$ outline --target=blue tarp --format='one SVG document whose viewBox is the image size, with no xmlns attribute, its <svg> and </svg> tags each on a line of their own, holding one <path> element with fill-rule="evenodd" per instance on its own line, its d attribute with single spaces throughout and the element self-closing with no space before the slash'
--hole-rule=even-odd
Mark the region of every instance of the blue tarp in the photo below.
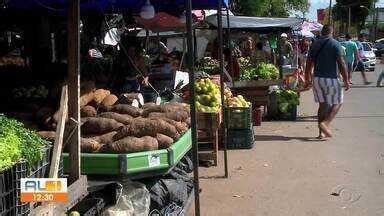
<svg viewBox="0 0 384 216">
<path fill-rule="evenodd" d="M 128 10 L 136 13 L 140 12 L 141 7 L 145 4 L 146 0 L 82 0 L 81 3 L 81 12 L 84 13 L 102 12 L 115 13 L 124 11 Z M 68 0 L 9 0 L 7 4 L 9 9 L 18 11 L 22 10 L 32 12 L 32 11 L 41 12 L 47 12 L 53 14 L 57 14 L 61 15 L 65 14 L 66 9 L 68 5 Z M 151 4 L 155 7 L 155 12 L 169 12 L 174 14 L 176 10 L 176 12 L 180 13 L 185 10 L 185 0 L 151 0 Z M 192 5 L 193 9 L 216 9 L 218 0 L 192 0 Z M 227 6 L 228 0 L 221 0 L 224 8 Z"/>
</svg>

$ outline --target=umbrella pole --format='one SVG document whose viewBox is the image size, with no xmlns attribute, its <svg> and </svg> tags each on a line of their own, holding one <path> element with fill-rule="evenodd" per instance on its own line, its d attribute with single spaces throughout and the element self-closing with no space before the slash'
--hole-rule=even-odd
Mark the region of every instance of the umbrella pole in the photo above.
<svg viewBox="0 0 384 216">
<path fill-rule="evenodd" d="M 223 122 L 222 123 L 222 129 L 224 136 L 224 141 L 223 139 L 224 147 L 224 164 L 225 178 L 228 178 L 228 166 L 227 153 L 226 132 L 226 127 L 225 129 L 227 118 L 226 120 L 225 111 L 225 104 L 226 106 L 224 95 L 224 68 L 223 47 L 223 39 L 222 18 L 222 0 L 218 0 L 217 5 L 217 16 L 218 30 L 217 28 L 218 34 L 218 51 L 219 53 L 218 58 L 219 56 L 220 74 L 221 102 L 222 107 L 221 109 Z"/>
<path fill-rule="evenodd" d="M 277 43 L 278 57 L 279 73 L 279 78 L 282 79 L 283 77 L 283 56 L 281 50 L 282 52 L 283 47 L 281 47 L 281 42 L 280 44 L 281 38 L 281 32 L 279 29 L 277 33 L 278 34 L 277 37 Z"/>
<path fill-rule="evenodd" d="M 198 59 L 197 54 L 197 42 L 196 33 L 196 29 L 193 29 L 193 37 L 194 51 L 194 60 L 196 61 Z"/>
<path fill-rule="evenodd" d="M 194 169 L 194 184 L 195 206 L 195 215 L 200 216 L 200 200 L 199 194 L 200 190 L 199 185 L 199 172 L 198 167 L 199 169 L 198 147 L 197 140 L 196 119 L 195 96 L 195 89 L 194 82 L 195 84 L 194 69 L 194 58 L 193 43 L 192 20 L 192 5 L 191 0 L 186 0 L 186 17 L 187 39 L 187 67 L 189 70 L 189 88 L 190 96 L 189 100 L 190 102 L 191 124 L 192 146 L 193 159 Z"/>
<path fill-rule="evenodd" d="M 226 30 L 228 43 L 228 47 L 230 52 L 229 61 L 229 73 L 230 75 L 234 75 L 233 70 L 233 58 L 232 54 L 233 50 L 231 46 L 231 37 L 230 24 L 229 13 L 229 9 L 227 6 L 226 10 L 227 26 Z M 233 84 L 233 76 L 232 78 L 232 86 Z M 225 144 L 225 148 L 227 147 Z"/>
</svg>

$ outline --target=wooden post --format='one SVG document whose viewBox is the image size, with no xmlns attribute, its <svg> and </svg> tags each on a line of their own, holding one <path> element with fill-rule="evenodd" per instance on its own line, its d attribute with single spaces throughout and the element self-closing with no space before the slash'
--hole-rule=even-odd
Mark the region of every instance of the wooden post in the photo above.
<svg viewBox="0 0 384 216">
<path fill-rule="evenodd" d="M 79 179 L 80 175 L 80 107 L 79 103 L 80 87 L 80 39 L 79 35 L 80 31 L 80 0 L 69 0 L 68 21 L 68 81 L 69 111 L 69 118 L 75 120 L 75 124 L 70 125 L 70 129 L 74 128 L 75 133 L 71 138 L 69 143 L 70 147 L 70 159 L 69 182 L 70 184 Z"/>
<path fill-rule="evenodd" d="M 60 99 L 59 120 L 57 126 L 55 137 L 55 139 L 52 156 L 51 161 L 51 165 L 49 173 L 49 177 L 52 178 L 57 178 L 58 176 L 58 172 L 62 150 L 63 144 L 63 140 L 65 127 L 65 123 L 67 118 L 68 112 L 68 93 L 67 91 L 68 89 L 66 84 L 62 89 L 61 99 Z"/>
</svg>

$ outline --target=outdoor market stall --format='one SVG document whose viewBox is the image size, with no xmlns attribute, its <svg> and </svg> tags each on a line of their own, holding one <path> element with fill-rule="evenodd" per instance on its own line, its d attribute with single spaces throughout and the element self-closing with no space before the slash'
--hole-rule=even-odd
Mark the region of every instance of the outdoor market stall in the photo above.
<svg viewBox="0 0 384 216">
<path fill-rule="evenodd" d="M 240 74 L 240 80 L 231 83 L 231 88 L 235 91 L 242 94 L 253 103 L 255 123 L 259 124 L 261 119 L 260 109 L 257 107 L 266 106 L 269 104 L 269 90 L 270 86 L 282 85 L 284 76 L 283 75 L 284 67 L 279 60 L 278 69 L 272 64 L 260 63 L 255 66 L 252 59 L 246 59 L 242 58 L 240 62 L 240 68 L 243 68 Z M 237 32 L 269 33 L 277 34 L 279 37 L 282 32 L 287 32 L 301 25 L 302 21 L 301 19 L 293 18 L 279 18 L 257 17 L 231 16 L 227 16 L 227 19 L 224 19 L 222 24 L 224 28 L 231 28 L 231 34 Z M 213 17 L 207 17 L 205 21 L 214 27 L 218 26 L 217 20 Z M 277 49 L 280 50 L 280 43 L 277 43 Z M 282 59 L 281 52 L 279 52 L 279 59 Z"/>
<path fill-rule="evenodd" d="M 70 18 L 68 22 L 68 34 L 69 38 L 68 43 L 68 67 L 69 77 L 68 95 L 69 117 L 72 123 L 70 131 L 73 139 L 70 143 L 70 149 L 69 172 L 73 179 L 77 179 L 80 175 L 80 133 L 83 129 L 80 130 L 80 109 L 82 100 L 80 100 L 80 82 L 79 39 L 80 21 L 79 17 L 80 11 L 80 5 L 79 1 L 71 1 L 69 6 L 64 2 L 43 1 L 38 4 L 33 1 L 24 2 L 21 4 L 16 0 L 10 2 L 9 6 L 11 9 L 10 11 L 22 10 L 43 12 L 43 14 L 47 14 L 46 9 L 50 9 L 50 13 L 60 14 L 62 15 L 68 12 Z M 193 85 L 190 85 L 191 117 L 191 137 L 194 155 L 194 164 L 197 165 L 196 126 L 194 103 L 194 90 L 193 59 L 193 49 L 191 43 L 191 2 L 187 2 L 186 7 L 188 46 L 189 79 Z M 82 8 L 90 9 L 90 11 L 97 11 L 102 7 L 105 11 L 110 10 L 113 6 L 117 8 L 124 8 L 135 5 L 135 10 L 143 6 L 143 2 L 125 1 L 121 1 L 115 2 L 115 5 L 110 5 L 109 2 L 100 1 L 91 3 L 81 4 Z M 194 166 L 195 190 L 195 197 L 196 215 L 199 215 L 199 203 L 198 194 L 199 194 L 197 166 Z M 216 6 L 217 1 L 193 1 L 193 7 L 204 9 Z M 180 4 L 170 5 L 154 4 L 155 8 L 160 10 L 174 6 L 180 6 Z M 63 102 L 59 114 L 62 113 L 65 117 L 65 91 L 64 89 L 62 98 Z M 107 96 L 106 91 L 98 90 L 91 90 L 94 94 L 97 92 Z M 92 100 L 103 102 L 106 97 L 103 97 L 103 100 L 94 95 Z M 58 123 L 60 126 L 66 120 L 62 119 Z M 63 209 L 69 209 L 72 206 L 68 206 Z M 219 8 L 221 8 L 221 2 L 219 2 Z M 55 4 L 55 8 L 49 6 Z M 69 204 L 73 205 L 76 203 L 72 202 Z M 166 159 L 172 162 L 171 158 Z M 183 139 L 190 140 L 188 137 Z M 119 165 L 119 168 L 125 167 Z M 122 168 L 120 171 L 125 172 Z M 180 151 L 185 151 L 185 147 L 184 149 Z M 163 159 L 161 155 L 159 158 Z"/>
</svg>

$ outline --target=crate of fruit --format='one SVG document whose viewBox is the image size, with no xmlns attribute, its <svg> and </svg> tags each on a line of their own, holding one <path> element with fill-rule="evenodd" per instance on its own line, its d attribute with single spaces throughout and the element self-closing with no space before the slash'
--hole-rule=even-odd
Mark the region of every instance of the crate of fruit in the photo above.
<svg viewBox="0 0 384 216">
<path fill-rule="evenodd" d="M 227 96 L 226 99 L 227 107 L 225 108 L 225 112 L 224 114 L 226 118 L 226 127 L 229 129 L 248 129 L 252 127 L 252 108 L 251 103 L 246 101 L 243 97 L 242 95 L 239 95 L 235 97 L 231 97 Z"/>
</svg>

